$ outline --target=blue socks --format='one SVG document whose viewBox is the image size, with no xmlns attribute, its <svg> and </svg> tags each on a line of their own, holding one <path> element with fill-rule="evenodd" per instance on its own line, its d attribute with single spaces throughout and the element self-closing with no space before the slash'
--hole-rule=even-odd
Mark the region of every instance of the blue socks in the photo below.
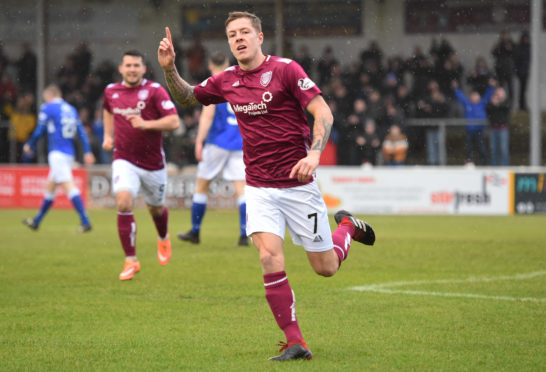
<svg viewBox="0 0 546 372">
<path fill-rule="evenodd" d="M 199 233 L 203 217 L 204 217 L 206 210 L 207 199 L 207 195 L 203 194 L 195 193 L 193 196 L 193 202 L 191 210 L 191 217 L 192 227 L 191 231 L 194 233 Z"/>
<path fill-rule="evenodd" d="M 246 236 L 246 198 L 244 194 L 239 196 L 237 200 L 239 211 L 240 232 L 240 236 Z"/>
<path fill-rule="evenodd" d="M 89 226 L 90 222 L 86 213 L 85 208 L 78 189 L 74 188 L 69 191 L 68 196 L 70 199 L 72 203 L 80 218 L 82 227 L 83 226 Z"/>
<path fill-rule="evenodd" d="M 46 193 L 45 192 L 44 197 L 42 204 L 38 213 L 34 218 L 34 222 L 36 226 L 40 226 L 39 225 L 41 221 L 52 205 L 53 203 L 55 198 L 55 194 Z"/>
<path fill-rule="evenodd" d="M 80 217 L 81 223 L 84 226 L 89 226 L 90 222 L 85 210 L 78 188 L 74 188 L 69 191 L 68 196 Z M 55 193 L 45 192 L 44 197 L 42 204 L 38 213 L 34 218 L 34 222 L 37 227 L 52 205 L 55 199 Z"/>
<path fill-rule="evenodd" d="M 206 211 L 207 203 L 207 195 L 195 193 L 193 197 L 193 201 L 191 209 L 191 218 L 192 226 L 191 231 L 194 233 L 199 233 L 202 221 Z M 239 218 L 240 226 L 240 235 L 246 236 L 246 200 L 243 194 L 238 199 Z"/>
</svg>

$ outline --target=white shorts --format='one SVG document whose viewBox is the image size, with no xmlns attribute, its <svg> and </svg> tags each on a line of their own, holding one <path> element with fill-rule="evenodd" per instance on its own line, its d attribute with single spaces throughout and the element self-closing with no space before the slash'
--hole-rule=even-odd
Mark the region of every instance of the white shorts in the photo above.
<svg viewBox="0 0 546 372">
<path fill-rule="evenodd" d="M 243 160 L 243 154 L 242 150 L 238 151 L 227 150 L 219 147 L 213 144 L 205 144 L 203 148 L 203 158 L 201 162 L 199 162 L 197 169 L 197 177 L 206 180 L 213 180 L 223 169 L 222 176 L 227 181 L 245 180 L 245 166 Z"/>
<path fill-rule="evenodd" d="M 287 227 L 295 245 L 302 245 L 308 252 L 320 252 L 330 250 L 333 246 L 332 235 L 327 213 L 327 209 L 315 179 L 312 183 L 301 186 L 289 188 L 269 188 L 245 186 L 247 221 L 247 235 L 251 236 L 254 232 L 268 232 L 277 235 L 283 239 Z"/>
<path fill-rule="evenodd" d="M 57 151 L 51 151 L 48 155 L 49 171 L 48 180 L 54 181 L 56 183 L 61 183 L 66 182 L 73 181 L 72 164 L 74 160 L 73 156 Z"/>
<path fill-rule="evenodd" d="M 128 191 L 132 194 L 133 198 L 136 198 L 141 187 L 146 203 L 152 206 L 162 206 L 165 202 L 167 179 L 167 172 L 165 168 L 159 170 L 151 171 L 138 167 L 128 161 L 121 159 L 115 159 L 112 164 L 112 188 L 114 195 L 121 191 Z"/>
</svg>

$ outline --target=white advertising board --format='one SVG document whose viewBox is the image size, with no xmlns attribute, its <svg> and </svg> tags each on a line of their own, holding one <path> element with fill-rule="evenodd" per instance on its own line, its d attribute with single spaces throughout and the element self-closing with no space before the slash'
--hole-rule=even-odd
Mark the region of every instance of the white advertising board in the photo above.
<svg viewBox="0 0 546 372">
<path fill-rule="evenodd" d="M 402 168 L 398 167 L 386 168 L 320 167 L 317 170 L 318 181 L 326 203 L 330 212 L 334 212 L 339 209 L 346 209 L 354 213 L 364 214 L 456 214 L 479 215 L 505 215 L 511 213 L 510 203 L 511 187 L 511 173 L 506 170 L 495 170 L 490 168 L 478 169 L 468 169 L 462 168 L 450 169 Z"/>
</svg>

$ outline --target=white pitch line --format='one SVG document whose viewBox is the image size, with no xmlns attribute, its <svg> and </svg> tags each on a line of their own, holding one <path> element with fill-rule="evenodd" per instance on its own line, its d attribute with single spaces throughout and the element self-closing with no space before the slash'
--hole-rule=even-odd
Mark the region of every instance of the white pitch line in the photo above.
<svg viewBox="0 0 546 372">
<path fill-rule="evenodd" d="M 508 276 L 486 277 L 471 277 L 464 279 L 454 279 L 423 281 L 412 281 L 394 282 L 374 284 L 365 286 L 359 286 L 348 288 L 351 290 L 372 292 L 390 294 L 399 294 L 422 295 L 446 297 L 457 297 L 470 298 L 487 299 L 507 301 L 517 301 L 541 303 L 546 303 L 546 298 L 519 297 L 501 296 L 491 296 L 478 294 L 464 293 L 455 293 L 445 292 L 427 291 L 388 289 L 390 287 L 395 287 L 428 284 L 449 284 L 464 283 L 489 282 L 507 280 L 522 280 L 536 277 L 546 275 L 546 271 L 539 271 L 530 273 L 518 274 Z"/>
<path fill-rule="evenodd" d="M 366 291 L 379 293 L 392 294 L 398 294 L 421 295 L 429 296 L 450 297 L 475 298 L 480 299 L 484 299 L 499 300 L 504 301 L 525 302 L 546 303 L 546 298 L 519 297 L 499 296 L 491 296 L 478 294 L 464 293 L 436 292 L 421 291 L 411 290 L 394 290 L 378 288 L 374 289 L 370 288 L 368 289 L 361 289 L 361 291 Z"/>
</svg>

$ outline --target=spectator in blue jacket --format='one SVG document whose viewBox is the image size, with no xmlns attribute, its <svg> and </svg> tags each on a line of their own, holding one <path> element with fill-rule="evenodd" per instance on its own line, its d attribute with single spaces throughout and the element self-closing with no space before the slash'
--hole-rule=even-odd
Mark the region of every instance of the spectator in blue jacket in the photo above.
<svg viewBox="0 0 546 372">
<path fill-rule="evenodd" d="M 471 163 L 475 164 L 474 151 L 474 146 L 477 145 L 480 157 L 481 165 L 486 165 L 487 161 L 486 148 L 484 135 L 485 127 L 487 120 L 486 106 L 493 94 L 496 83 L 495 79 L 490 79 L 488 88 L 482 97 L 477 91 L 472 91 L 468 98 L 459 87 L 458 83 L 454 80 L 452 84 L 456 98 L 460 102 L 464 109 L 465 117 L 468 120 L 466 128 L 466 144 L 467 164 Z"/>
</svg>

